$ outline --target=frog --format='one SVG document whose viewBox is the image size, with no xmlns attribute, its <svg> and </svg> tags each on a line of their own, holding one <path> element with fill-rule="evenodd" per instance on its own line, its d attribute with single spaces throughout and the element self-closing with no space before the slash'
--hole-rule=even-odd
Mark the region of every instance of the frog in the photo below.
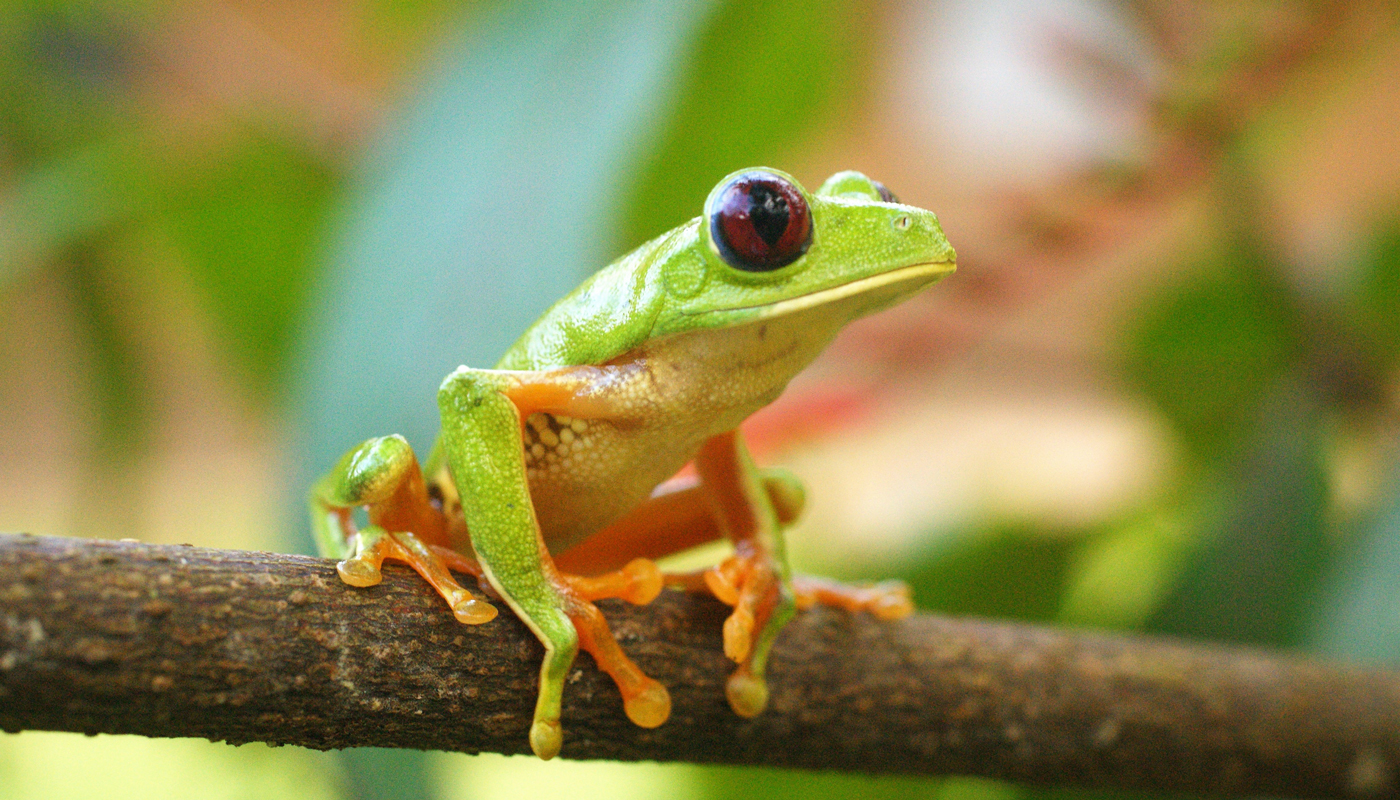
<svg viewBox="0 0 1400 800">
<path fill-rule="evenodd" d="M 849 322 L 910 298 L 954 271 L 957 259 L 934 213 L 899 201 L 885 185 L 856 171 L 838 172 L 811 193 L 785 171 L 755 166 L 729 174 L 711 189 L 699 215 L 612 262 L 553 305 L 488 369 L 461 366 L 443 380 L 437 394 L 442 428 L 424 462 L 399 434 L 373 438 L 350 449 L 310 491 L 311 526 L 320 552 L 336 561 L 340 580 L 356 588 L 378 584 L 385 559 L 404 562 L 428 582 L 462 624 L 479 625 L 496 618 L 501 600 L 544 645 L 528 745 L 543 760 L 558 755 L 563 745 L 562 700 L 567 677 L 580 648 L 616 683 L 627 718 L 644 729 L 662 725 L 672 713 L 669 692 L 623 652 L 595 603 L 609 597 L 644 606 L 668 587 L 709 593 L 732 608 L 722 626 L 723 653 L 737 665 L 724 685 L 729 706 L 741 717 L 756 717 L 768 704 L 766 667 L 776 637 L 798 609 L 822 604 L 896 620 L 914 608 L 902 583 L 846 584 L 791 572 L 783 534 L 806 505 L 801 481 L 781 467 L 757 467 L 739 425 L 776 399 Z M 697 571 L 663 574 L 656 559 L 720 539 L 733 546 L 717 564 Z M 476 579 L 476 592 L 463 585 L 454 572 Z"/>
</svg>

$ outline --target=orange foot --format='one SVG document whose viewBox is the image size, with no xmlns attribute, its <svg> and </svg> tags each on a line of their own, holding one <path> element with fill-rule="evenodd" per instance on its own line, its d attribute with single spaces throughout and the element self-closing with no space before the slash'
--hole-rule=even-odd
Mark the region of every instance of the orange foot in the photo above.
<svg viewBox="0 0 1400 800">
<path fill-rule="evenodd" d="M 734 609 L 722 628 L 725 655 L 740 665 L 727 684 L 726 692 L 733 711 L 744 717 L 755 717 L 767 705 L 768 693 L 763 673 L 771 643 L 796 608 L 804 609 L 820 604 L 852 611 L 865 611 L 885 621 L 907 616 L 913 609 L 909 588 L 902 581 L 888 581 L 875 584 L 850 585 L 814 576 L 796 576 L 791 579 L 791 595 L 782 582 L 777 561 L 753 541 L 743 541 L 736 544 L 736 553 L 713 567 L 696 573 L 667 575 L 666 583 L 693 591 L 707 591 Z"/>
<path fill-rule="evenodd" d="M 357 533 L 353 554 L 337 564 L 337 570 L 343 582 L 352 586 L 365 587 L 378 584 L 382 578 L 381 568 L 383 561 L 390 559 L 405 562 L 422 576 L 446 601 L 459 621 L 466 624 L 483 624 L 495 618 L 498 613 L 496 607 L 474 595 L 459 584 L 450 574 L 448 565 L 433 547 L 427 545 L 416 535 L 407 532 L 391 533 L 371 525 Z M 476 563 L 461 557 L 474 567 Z M 474 574 L 480 574 L 478 566 Z"/>
<path fill-rule="evenodd" d="M 592 601 L 605 598 L 619 598 L 636 605 L 646 605 L 658 596 L 663 586 L 663 576 L 652 561 L 638 557 L 619 570 L 592 577 L 561 575 L 565 583 L 564 593 L 568 600 L 568 615 L 579 635 L 579 646 L 591 655 L 599 667 L 613 678 L 623 699 L 625 713 L 632 722 L 644 728 L 655 728 L 668 720 L 671 710 L 671 700 L 665 687 L 645 674 L 621 649 L 602 615 Z"/>
<path fill-rule="evenodd" d="M 909 615 L 914 610 L 909 587 L 903 581 L 893 580 L 870 584 L 845 584 L 831 579 L 815 576 L 799 575 L 793 577 L 792 581 L 797 607 L 804 610 L 819 604 L 843 609 L 850 612 L 865 611 L 882 620 L 895 620 Z"/>
<path fill-rule="evenodd" d="M 735 609 L 723 625 L 723 644 L 725 655 L 740 665 L 727 683 L 726 692 L 730 705 L 738 715 L 748 718 L 754 717 L 767 706 L 768 691 L 763 675 L 772 642 L 795 610 L 794 599 L 781 577 L 778 561 L 754 540 L 736 542 L 735 554 L 712 568 L 690 575 L 668 576 L 668 582 L 690 589 L 706 590 Z"/>
</svg>

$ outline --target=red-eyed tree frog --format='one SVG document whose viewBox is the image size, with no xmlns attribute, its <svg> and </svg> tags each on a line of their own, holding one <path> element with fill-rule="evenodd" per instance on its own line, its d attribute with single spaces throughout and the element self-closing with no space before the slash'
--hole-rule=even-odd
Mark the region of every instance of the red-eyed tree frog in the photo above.
<svg viewBox="0 0 1400 800">
<path fill-rule="evenodd" d="M 349 451 L 310 493 L 311 518 L 318 545 L 348 585 L 377 584 L 384 559 L 405 561 L 435 588 L 463 624 L 483 624 L 496 617 L 497 607 L 458 583 L 451 571 L 473 575 L 490 587 L 539 638 L 545 649 L 529 742 L 538 757 L 550 759 L 562 748 L 561 699 L 567 673 L 580 646 L 617 682 L 628 718 L 642 727 L 660 726 L 670 715 L 670 695 L 623 654 L 593 600 L 612 597 L 648 604 L 667 583 L 710 592 L 734 609 L 723 625 L 723 651 L 738 664 L 725 691 L 735 713 L 752 718 L 768 703 L 763 671 L 774 639 L 797 608 L 819 602 L 894 619 L 912 610 L 907 589 L 896 584 L 857 587 L 789 574 L 782 533 L 804 505 L 801 485 L 786 471 L 756 468 L 737 429 L 742 421 L 775 399 L 849 321 L 902 301 L 954 271 L 955 255 L 932 212 L 899 203 L 886 187 L 855 172 L 838 172 L 812 194 L 780 170 L 754 168 L 732 173 L 711 190 L 702 215 L 653 240 L 599 271 L 542 315 L 490 370 L 461 367 L 446 377 L 438 392 L 442 432 L 423 466 L 400 435 L 372 439 Z M 651 560 L 723 536 L 733 543 L 733 555 L 696 575 L 663 575 Z M 693 460 L 696 477 L 677 490 L 655 491 L 664 482 Z M 369 524 L 357 531 L 352 512 L 364 506 Z"/>
</svg>

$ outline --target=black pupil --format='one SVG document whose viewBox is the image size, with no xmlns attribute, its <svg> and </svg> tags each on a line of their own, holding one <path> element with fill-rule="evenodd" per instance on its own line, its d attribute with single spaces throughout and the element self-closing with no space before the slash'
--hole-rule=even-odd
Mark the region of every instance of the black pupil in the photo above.
<svg viewBox="0 0 1400 800">
<path fill-rule="evenodd" d="M 770 247 L 775 246 L 788 227 L 790 214 L 787 200 L 781 193 L 768 185 L 759 182 L 750 189 L 749 197 L 750 203 L 749 216 L 755 230 L 761 239 Z"/>
<path fill-rule="evenodd" d="M 770 272 L 793 262 L 806 252 L 811 242 L 812 224 L 810 211 L 799 187 L 777 175 L 756 170 L 733 176 L 731 180 L 718 186 L 707 200 L 706 205 L 711 241 L 720 257 L 731 267 L 746 272 Z"/>
</svg>

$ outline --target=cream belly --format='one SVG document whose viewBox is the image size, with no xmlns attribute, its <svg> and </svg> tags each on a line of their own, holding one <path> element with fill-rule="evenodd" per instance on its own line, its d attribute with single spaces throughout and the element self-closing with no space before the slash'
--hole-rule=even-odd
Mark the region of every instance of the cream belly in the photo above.
<svg viewBox="0 0 1400 800">
<path fill-rule="evenodd" d="M 791 380 L 826 346 L 837 327 L 815 330 L 796 316 L 714 331 L 703 331 L 670 336 L 628 353 L 613 364 L 642 365 L 633 378 L 617 388 L 617 413 L 609 418 L 582 420 L 537 413 L 527 419 L 523 432 L 526 469 L 535 510 L 545 541 L 556 552 L 606 527 L 645 500 L 654 488 L 690 461 L 708 438 L 736 428 L 745 418 L 777 397 Z"/>
<path fill-rule="evenodd" d="M 849 320 L 905 298 L 947 271 L 942 265 L 923 265 L 775 305 L 752 321 L 660 337 L 613 360 L 612 365 L 640 366 L 630 378 L 606 389 L 614 412 L 603 419 L 576 420 L 536 413 L 525 422 L 523 434 L 526 470 L 536 515 L 546 542 L 556 552 L 589 537 L 633 509 L 693 457 L 708 438 L 733 429 L 754 412 L 776 399 L 793 377 L 807 366 Z"/>
<path fill-rule="evenodd" d="M 535 412 L 522 425 L 524 465 L 537 520 L 546 543 L 555 553 L 607 527 L 644 501 L 654 489 L 692 459 L 708 438 L 734 429 L 754 412 L 776 399 L 792 378 L 809 364 L 847 322 L 907 297 L 949 271 L 945 263 L 919 265 L 752 310 L 755 318 L 738 324 L 725 322 L 658 338 L 602 365 L 620 367 L 618 379 L 596 389 L 610 411 L 596 418 L 580 419 Z M 728 316 L 745 311 L 732 309 L 717 313 Z M 546 370 L 558 365 L 531 365 Z"/>
<path fill-rule="evenodd" d="M 656 485 L 673 475 L 694 456 L 709 434 L 676 430 L 671 426 L 644 426 L 623 428 L 608 420 L 559 419 L 546 414 L 534 414 L 525 429 L 527 475 L 538 522 L 549 549 L 557 552 L 599 531 L 644 501 Z M 553 433 L 565 430 L 575 433 L 574 437 Z M 559 444 L 551 448 L 547 443 L 558 438 Z"/>
</svg>

